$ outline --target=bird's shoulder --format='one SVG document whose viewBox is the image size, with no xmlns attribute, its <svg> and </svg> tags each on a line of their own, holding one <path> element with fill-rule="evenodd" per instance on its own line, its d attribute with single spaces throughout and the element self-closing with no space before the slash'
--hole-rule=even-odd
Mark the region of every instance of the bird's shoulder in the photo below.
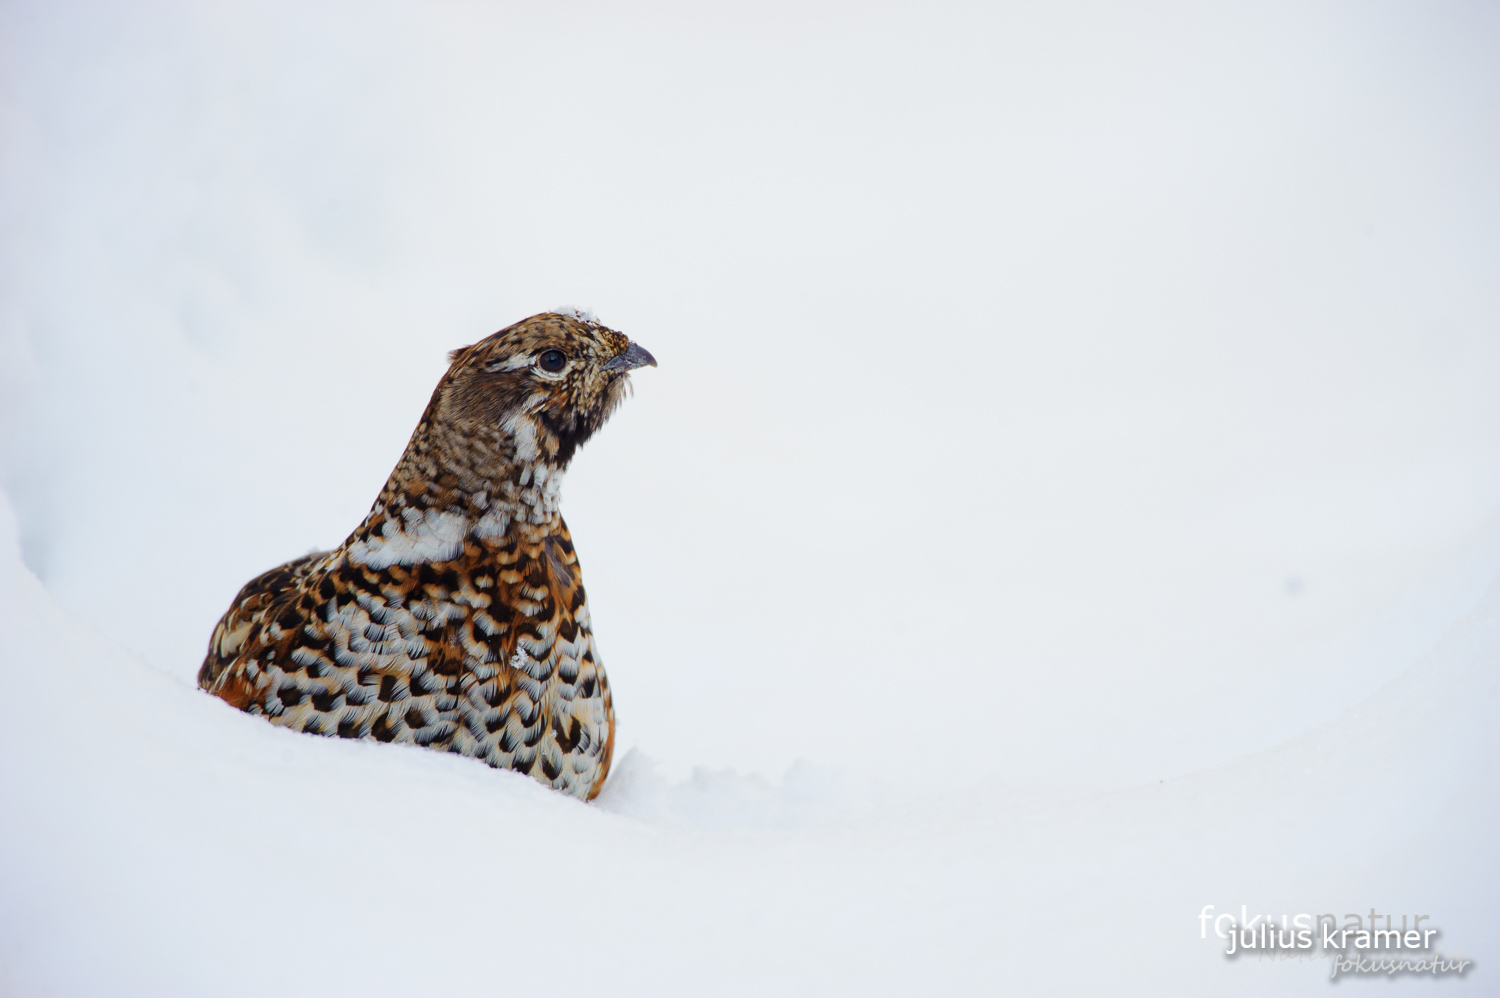
<svg viewBox="0 0 1500 998">
<path fill-rule="evenodd" d="M 210 642 L 209 650 L 199 674 L 199 684 L 208 689 L 236 662 L 266 643 L 267 624 L 280 621 L 277 631 L 292 630 L 296 625 L 289 617 L 289 610 L 302 608 L 298 601 L 316 579 L 318 567 L 327 561 L 330 552 L 312 552 L 260 574 L 244 585 L 216 627 Z"/>
</svg>

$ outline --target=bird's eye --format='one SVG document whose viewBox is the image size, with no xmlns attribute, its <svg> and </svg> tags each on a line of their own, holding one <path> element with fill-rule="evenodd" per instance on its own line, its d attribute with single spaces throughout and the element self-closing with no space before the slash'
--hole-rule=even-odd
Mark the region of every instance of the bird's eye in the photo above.
<svg viewBox="0 0 1500 998">
<path fill-rule="evenodd" d="M 566 356 L 562 351 L 555 349 L 549 349 L 541 354 L 537 360 L 542 369 L 550 373 L 557 373 L 563 369 L 567 360 Z"/>
</svg>

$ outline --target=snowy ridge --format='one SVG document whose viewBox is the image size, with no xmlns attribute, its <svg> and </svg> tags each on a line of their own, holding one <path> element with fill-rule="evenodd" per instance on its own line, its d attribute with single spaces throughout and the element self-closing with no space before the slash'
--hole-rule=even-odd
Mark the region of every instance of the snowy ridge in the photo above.
<svg viewBox="0 0 1500 998">
<path fill-rule="evenodd" d="M 466 890 L 445 902 L 445 918 L 405 926 L 407 946 L 382 948 L 379 959 L 330 965 L 315 952 L 291 949 L 278 959 L 309 990 L 390 994 L 431 982 L 427 946 L 451 946 L 444 986 L 482 988 L 497 959 L 509 963 L 512 987 L 543 988 L 554 971 L 525 954 L 532 943 L 504 930 L 512 897 L 545 925 L 582 897 L 615 928 L 594 943 L 594 961 L 622 993 L 704 989 L 747 994 L 832 974 L 864 994 L 904 994 L 926 982 L 962 992 L 1002 978 L 1020 987 L 1159 994 L 1149 977 L 1170 961 L 1176 981 L 1226 993 L 1323 993 L 1322 970 L 1247 965 L 1227 975 L 1212 946 L 1195 939 L 1193 917 L 1204 902 L 1344 908 L 1366 903 L 1369 866 L 1400 858 L 1405 875 L 1380 882 L 1380 905 L 1429 906 L 1428 884 L 1451 877 L 1455 857 L 1479 856 L 1497 817 L 1494 796 L 1473 792 L 1495 778 L 1497 700 L 1468 694 L 1500 684 L 1500 587 L 1493 588 L 1432 653 L 1345 716 L 1291 742 L 1226 767 L 1129 791 L 1050 799 L 983 785 L 957 798 L 899 786 L 865 787 L 856 801 L 836 776 L 795 768 L 779 787 L 754 778 L 699 772 L 683 784 L 662 779 L 639 750 L 626 756 L 597 807 L 580 804 L 516 776 L 434 752 L 298 735 L 265 725 L 149 668 L 59 609 L 20 561 L 9 506 L 0 507 L 0 627 L 13 638 L 0 654 L 0 679 L 20 702 L 63 701 L 88 739 L 49 739 L 50 716 L 22 711 L 0 730 L 0 841 L 14 861 L 0 868 L 0 953 L 13 992 L 200 994 L 258 994 L 259 984 L 234 970 L 240 941 L 276 919 L 321 861 L 285 862 L 283 842 L 339 842 L 339 877 L 326 881 L 308 915 L 330 915 L 324 943 L 358 954 L 387 926 L 388 876 L 365 876 L 412 842 L 444 841 L 443 870 L 465 869 Z M 1445 939 L 1487 953 L 1486 882 L 1462 877 L 1443 897 Z M 1091 961 L 1010 966 L 983 941 L 997 932 L 1025 947 L 1044 947 L 1057 924 L 1090 938 Z M 495 868 L 485 860 L 502 841 L 544 841 L 565 855 L 589 854 L 591 863 Z M 726 978 L 719 962 L 728 939 L 781 952 L 779 963 Z M 1065 885 L 1086 878 L 1099 913 L 1130 906 L 1133 919 L 1098 935 Z M 89 939 L 89 961 L 70 960 L 77 938 Z M 429 876 L 420 858 L 406 868 L 419 887 Z M 996 907 L 996 897 L 1026 897 L 1025 905 Z"/>
</svg>

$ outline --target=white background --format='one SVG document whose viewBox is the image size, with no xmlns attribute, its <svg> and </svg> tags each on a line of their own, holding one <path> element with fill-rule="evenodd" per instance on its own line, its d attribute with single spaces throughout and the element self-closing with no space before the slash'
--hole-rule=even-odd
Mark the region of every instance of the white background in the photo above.
<svg viewBox="0 0 1500 998">
<path fill-rule="evenodd" d="M 1226 963 L 1199 933 L 1199 910 L 1423 912 L 1480 965 L 1443 986 L 1484 993 L 1497 931 L 1495 715 L 1500 702 L 1500 325 L 1500 16 L 1483 4 L 1030 5 L 549 5 L 10 4 L 0 7 L 0 474 L 15 517 L 3 533 L 0 867 L 0 989 L 17 994 L 388 993 L 582 986 L 604 993 L 1193 993 L 1326 988 L 1327 965 Z M 377 494 L 453 348 L 563 303 L 591 308 L 656 354 L 629 403 L 575 461 L 563 492 L 620 718 L 621 769 L 597 806 L 585 807 L 458 759 L 290 736 L 193 692 L 206 637 L 241 583 L 277 562 L 340 542 Z"/>
</svg>

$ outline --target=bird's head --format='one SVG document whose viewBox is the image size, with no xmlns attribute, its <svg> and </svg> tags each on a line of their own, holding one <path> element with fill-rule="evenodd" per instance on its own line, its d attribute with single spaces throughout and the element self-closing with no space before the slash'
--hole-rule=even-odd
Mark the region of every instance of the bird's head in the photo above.
<svg viewBox="0 0 1500 998">
<path fill-rule="evenodd" d="M 540 461 L 559 469 L 565 468 L 579 446 L 601 427 L 628 394 L 630 370 L 644 366 L 657 366 L 653 356 L 622 333 L 600 324 L 590 315 L 572 309 L 535 315 L 450 354 L 450 369 L 436 397 L 438 418 L 463 433 L 485 435 L 498 429 L 512 440 L 517 460 L 529 463 Z"/>
</svg>

